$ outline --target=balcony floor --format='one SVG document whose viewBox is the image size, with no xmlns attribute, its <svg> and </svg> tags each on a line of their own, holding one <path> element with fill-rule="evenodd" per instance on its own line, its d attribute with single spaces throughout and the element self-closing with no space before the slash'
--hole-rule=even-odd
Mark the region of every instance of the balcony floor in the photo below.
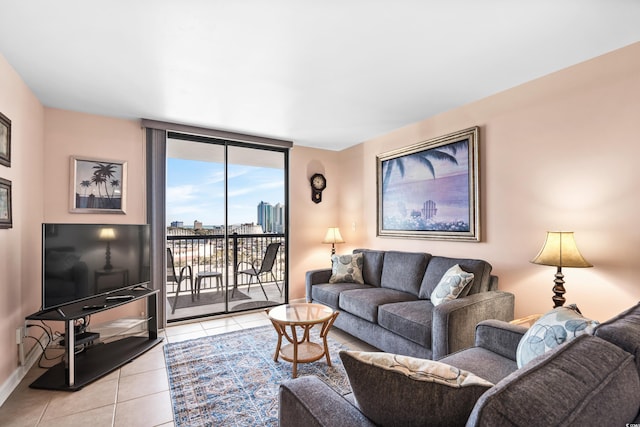
<svg viewBox="0 0 640 427">
<path fill-rule="evenodd" d="M 269 299 L 265 301 L 265 296 L 259 284 L 253 282 L 248 292 L 246 283 L 238 286 L 238 290 L 249 298 L 229 301 L 229 312 L 234 312 L 278 305 L 285 303 L 284 290 L 282 295 L 281 295 L 274 282 L 262 283 Z M 190 292 L 181 290 L 179 303 L 173 314 L 171 314 L 171 303 L 167 304 L 167 321 L 174 321 L 201 316 L 209 316 L 215 314 L 225 314 L 226 307 L 224 302 L 209 304 L 201 304 L 199 301 L 194 304 L 190 303 Z M 214 293 L 219 296 L 223 296 L 221 291 L 217 290 L 215 287 L 201 289 L 201 298 L 206 298 L 206 294 Z M 175 293 L 169 293 L 169 297 L 175 296 Z M 280 287 L 283 288 L 283 283 L 279 283 Z"/>
</svg>

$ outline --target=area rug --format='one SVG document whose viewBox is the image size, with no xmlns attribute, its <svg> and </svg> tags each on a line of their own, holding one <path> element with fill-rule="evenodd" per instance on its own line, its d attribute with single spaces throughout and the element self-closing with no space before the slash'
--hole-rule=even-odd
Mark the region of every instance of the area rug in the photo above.
<svg viewBox="0 0 640 427">
<path fill-rule="evenodd" d="M 292 377 L 292 363 L 280 360 L 276 363 L 273 358 L 278 336 L 272 326 L 264 326 L 230 333 L 164 345 L 164 349 L 175 422 L 175 426 L 278 426 L 278 392 L 280 383 Z M 298 376 L 315 375 L 343 395 L 351 391 L 338 351 L 348 349 L 329 337 L 328 342 L 333 367 L 329 367 L 324 359 L 315 362 L 298 365 Z M 313 328 L 311 334 L 313 341 L 321 343 L 317 328 Z"/>
<path fill-rule="evenodd" d="M 206 305 L 225 303 L 224 292 L 220 291 L 210 292 L 200 292 L 200 295 L 194 297 L 194 301 L 191 300 L 191 293 L 187 291 L 178 297 L 178 303 L 177 308 L 182 308 Z M 233 298 L 231 295 L 233 291 L 229 290 L 227 292 L 229 301 L 237 301 L 251 299 L 249 296 L 237 290 L 233 294 Z M 171 296 L 167 298 L 172 308 L 176 296 Z"/>
</svg>

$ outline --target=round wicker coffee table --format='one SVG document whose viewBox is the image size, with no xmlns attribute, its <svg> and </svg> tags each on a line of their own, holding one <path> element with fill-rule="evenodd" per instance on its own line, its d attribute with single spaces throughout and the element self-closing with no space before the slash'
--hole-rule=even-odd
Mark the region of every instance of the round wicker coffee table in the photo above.
<svg viewBox="0 0 640 427">
<path fill-rule="evenodd" d="M 330 354 L 327 344 L 327 334 L 339 312 L 321 304 L 311 303 L 294 303 L 275 307 L 266 311 L 279 336 L 273 361 L 278 361 L 278 357 L 293 363 L 292 374 L 293 378 L 297 377 L 297 364 L 314 362 L 325 356 L 329 366 L 331 366 Z M 324 341 L 320 344 L 310 341 L 309 332 L 314 325 L 321 325 L 320 337 Z M 298 338 L 297 328 L 301 328 L 302 337 Z M 282 346 L 282 337 L 290 343 Z M 287 331 L 288 325 L 290 329 L 290 335 Z"/>
</svg>

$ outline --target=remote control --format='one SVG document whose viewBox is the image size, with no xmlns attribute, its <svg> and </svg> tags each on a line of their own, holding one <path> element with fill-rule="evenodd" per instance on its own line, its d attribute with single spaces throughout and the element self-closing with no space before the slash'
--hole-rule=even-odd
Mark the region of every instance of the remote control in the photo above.
<svg viewBox="0 0 640 427">
<path fill-rule="evenodd" d="M 83 306 L 83 309 L 86 310 L 96 309 L 105 308 L 107 307 L 107 304 L 97 304 L 95 305 L 87 305 Z"/>
<path fill-rule="evenodd" d="M 119 296 L 107 296 L 106 299 L 108 301 L 114 301 L 129 300 L 134 298 L 134 296 L 132 295 L 121 295 Z"/>
</svg>

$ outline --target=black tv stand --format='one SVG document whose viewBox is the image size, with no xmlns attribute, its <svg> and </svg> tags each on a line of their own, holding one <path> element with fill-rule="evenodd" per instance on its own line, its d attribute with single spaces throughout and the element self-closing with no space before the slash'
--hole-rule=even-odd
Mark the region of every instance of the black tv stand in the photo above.
<svg viewBox="0 0 640 427">
<path fill-rule="evenodd" d="M 140 289 L 125 289 L 119 293 L 123 295 L 133 295 L 129 300 L 106 300 L 105 295 L 94 297 L 55 308 L 41 311 L 28 316 L 26 320 L 49 321 L 65 321 L 65 338 L 64 342 L 65 356 L 63 361 L 49 369 L 31 384 L 31 388 L 58 390 L 76 391 L 93 381 L 109 373 L 134 359 L 162 341 L 158 336 L 157 317 L 157 298 L 158 290 Z M 81 343 L 77 341 L 74 326 L 76 320 L 92 314 L 118 307 L 143 298 L 147 300 L 147 314 L 146 321 L 148 336 L 131 336 L 107 343 L 85 346 L 84 351 L 75 355 L 75 348 Z M 84 343 L 95 342 L 96 338 L 84 335 L 82 337 Z M 87 310 L 86 306 L 96 306 Z M 119 295 L 113 292 L 110 296 Z"/>
</svg>

